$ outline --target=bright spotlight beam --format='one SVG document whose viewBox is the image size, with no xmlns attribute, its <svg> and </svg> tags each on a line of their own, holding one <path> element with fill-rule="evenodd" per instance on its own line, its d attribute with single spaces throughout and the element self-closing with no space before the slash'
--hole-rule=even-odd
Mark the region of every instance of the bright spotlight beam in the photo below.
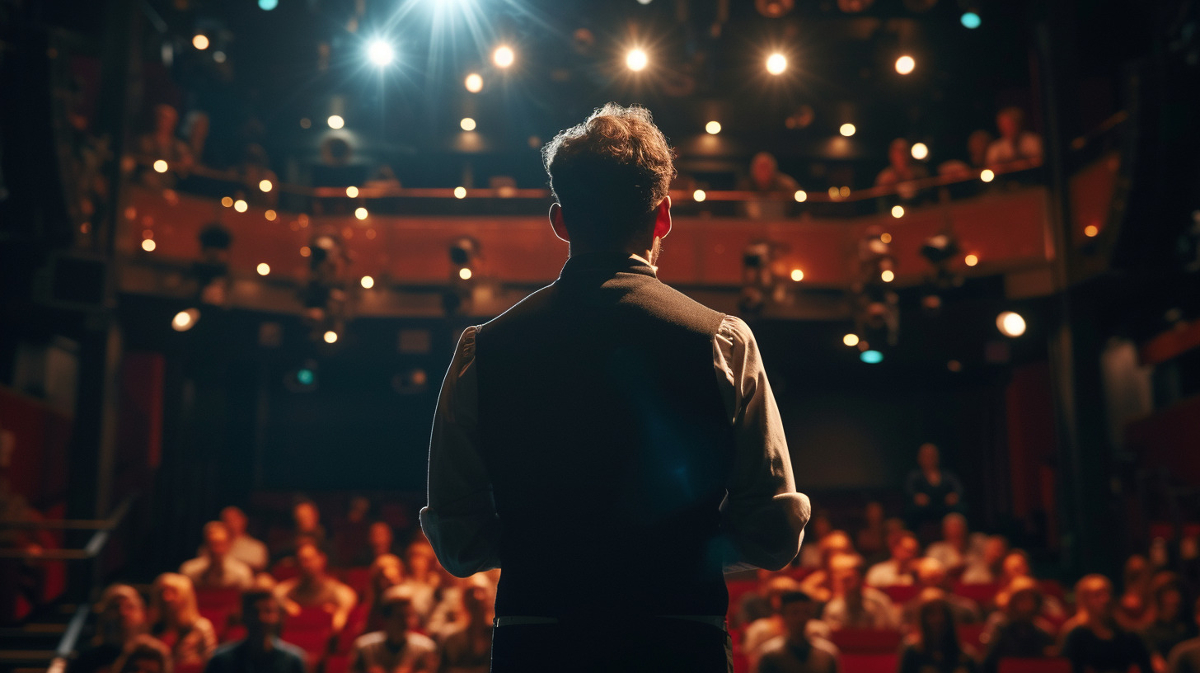
<svg viewBox="0 0 1200 673">
<path fill-rule="evenodd" d="M 648 64 L 648 56 L 644 50 L 640 49 L 632 49 L 627 53 L 625 62 L 628 68 L 633 71 L 639 72 L 645 69 Z"/>
<path fill-rule="evenodd" d="M 370 41 L 367 52 L 369 60 L 375 65 L 379 67 L 384 67 L 392 63 L 395 57 L 395 53 L 392 46 L 380 39 Z"/>
</svg>

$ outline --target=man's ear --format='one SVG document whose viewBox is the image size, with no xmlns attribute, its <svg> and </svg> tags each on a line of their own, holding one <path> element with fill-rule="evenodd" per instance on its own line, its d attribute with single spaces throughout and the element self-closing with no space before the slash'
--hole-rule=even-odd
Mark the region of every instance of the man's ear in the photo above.
<svg viewBox="0 0 1200 673">
<path fill-rule="evenodd" d="M 664 238 L 670 233 L 672 226 L 672 220 L 670 211 L 671 203 L 671 199 L 668 195 L 658 205 L 656 209 L 656 217 L 654 231 L 654 237 L 660 238 Z"/>
<path fill-rule="evenodd" d="M 570 238 L 569 233 L 564 223 L 561 204 L 555 203 L 551 205 L 549 212 L 549 219 L 556 237 L 565 242 L 570 242 Z"/>
</svg>

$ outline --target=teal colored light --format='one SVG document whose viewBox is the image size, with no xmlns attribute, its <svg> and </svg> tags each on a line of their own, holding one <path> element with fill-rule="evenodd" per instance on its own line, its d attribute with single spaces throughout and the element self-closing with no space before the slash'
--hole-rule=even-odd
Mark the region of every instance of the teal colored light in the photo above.
<svg viewBox="0 0 1200 673">
<path fill-rule="evenodd" d="M 298 382 L 303 385 L 312 385 L 315 379 L 315 376 L 313 371 L 309 369 L 302 369 L 297 372 L 296 377 Z"/>
<path fill-rule="evenodd" d="M 275 9 L 278 5 L 278 0 L 258 0 L 258 4 L 260 8 L 265 11 L 269 11 Z"/>
<path fill-rule="evenodd" d="M 881 352 L 874 350 L 868 350 L 860 353 L 860 360 L 865 363 L 870 364 L 877 364 L 883 361 L 884 358 Z"/>
<path fill-rule="evenodd" d="M 973 29 L 978 28 L 981 24 L 981 18 L 976 12 L 966 12 L 961 17 L 961 22 L 963 26 L 969 29 Z"/>
</svg>

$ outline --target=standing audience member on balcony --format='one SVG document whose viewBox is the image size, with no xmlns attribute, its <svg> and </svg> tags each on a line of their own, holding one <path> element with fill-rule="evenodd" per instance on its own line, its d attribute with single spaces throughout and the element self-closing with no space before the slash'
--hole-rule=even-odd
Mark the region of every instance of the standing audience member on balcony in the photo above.
<svg viewBox="0 0 1200 673">
<path fill-rule="evenodd" d="M 199 613 L 193 584 L 188 577 L 175 573 L 165 573 L 158 576 L 152 586 L 149 618 L 150 622 L 149 633 L 169 648 L 173 665 L 177 668 L 195 668 L 203 666 L 212 655 L 217 645 L 217 638 L 211 622 Z"/>
<path fill-rule="evenodd" d="M 865 580 L 868 585 L 878 588 L 901 585 L 914 585 L 914 562 L 920 554 L 920 544 L 912 533 L 905 531 L 890 536 L 889 545 L 891 555 L 889 559 L 873 566 L 868 570 Z"/>
<path fill-rule="evenodd" d="M 1175 647 L 1169 654 L 1167 668 L 1168 673 L 1200 673 L 1200 636 L 1186 641 Z M 1200 627 L 1200 599 L 1197 600 L 1193 608 L 1193 622 Z"/>
<path fill-rule="evenodd" d="M 943 564 L 934 557 L 922 557 L 914 562 L 917 584 L 923 590 L 904 604 L 901 611 L 901 622 L 907 626 L 915 626 L 918 621 L 920 607 L 923 603 L 927 590 L 935 590 L 937 595 L 949 605 L 957 624 L 970 624 L 980 621 L 981 612 L 979 606 L 971 599 L 951 593 L 949 587 L 949 579 Z"/>
<path fill-rule="evenodd" d="M 298 576 L 279 583 L 275 588 L 276 595 L 290 615 L 299 614 L 302 608 L 313 607 L 324 609 L 332 615 L 332 627 L 335 632 L 340 632 L 357 602 L 357 597 L 353 589 L 327 574 L 327 556 L 312 542 L 302 542 L 296 552 Z"/>
<path fill-rule="evenodd" d="M 1142 673 L 1154 673 L 1148 649 L 1140 637 L 1121 627 L 1114 617 L 1111 582 L 1103 575 L 1088 575 L 1079 581 L 1077 588 L 1077 598 L 1081 610 L 1079 622 L 1064 636 L 1061 655 L 1070 660 L 1075 673 L 1093 672 L 1098 673 L 1119 672 L 1124 673 L 1135 667 Z"/>
<path fill-rule="evenodd" d="M 246 637 L 242 640 L 226 644 L 219 648 L 210 660 L 204 673 L 306 673 L 306 656 L 304 651 L 279 639 L 283 617 L 283 610 L 277 598 L 268 591 L 255 590 L 244 593 L 242 597 L 242 621 L 246 629 Z"/>
<path fill-rule="evenodd" d="M 749 191 L 764 195 L 792 195 L 801 188 L 792 177 L 780 171 L 775 156 L 767 152 L 758 152 L 751 161 L 749 178 L 741 183 L 741 188 L 745 191 Z M 743 204 L 746 217 L 756 219 L 783 218 L 787 215 L 790 199 L 763 199 L 750 200 Z"/>
<path fill-rule="evenodd" d="M 71 661 L 67 669 L 67 673 L 109 673 L 110 668 L 121 655 L 127 645 L 146 630 L 146 610 L 142 597 L 133 587 L 123 584 L 113 584 L 104 591 L 96 607 L 98 615 L 95 637 L 91 646 L 83 651 Z"/>
<path fill-rule="evenodd" d="M 988 536 L 984 544 L 981 555 L 972 561 L 966 568 L 960 580 L 965 584 L 994 584 L 1002 581 L 1004 562 L 1009 553 L 1009 545 L 1007 539 L 998 535 Z"/>
<path fill-rule="evenodd" d="M 119 658 L 115 661 L 111 669 L 111 673 L 171 673 L 175 668 L 171 658 L 171 653 L 163 643 L 149 635 L 139 635 L 127 644 Z"/>
<path fill-rule="evenodd" d="M 490 666 L 490 655 L 494 614 L 494 599 L 488 588 L 479 583 L 471 583 L 464 589 L 462 597 L 465 623 L 449 632 L 444 638 L 442 645 L 442 654 L 439 673 L 488 673 Z"/>
<path fill-rule="evenodd" d="M 794 591 L 781 595 L 781 617 L 785 630 L 784 634 L 769 641 L 762 648 L 757 667 L 752 669 L 758 673 L 838 673 L 838 649 L 825 639 L 810 637 L 808 624 L 815 618 L 818 605 L 812 598 L 802 592 Z"/>
<path fill-rule="evenodd" d="M 175 108 L 166 104 L 160 104 L 154 107 L 154 127 L 153 131 L 140 137 L 137 142 L 137 149 L 140 159 L 152 163 L 163 159 L 167 164 L 167 172 L 160 172 L 150 167 L 142 168 L 142 181 L 146 186 L 163 188 L 174 187 L 177 177 L 184 177 L 190 172 L 194 162 L 190 149 L 184 141 L 176 136 L 176 131 L 179 115 Z"/>
<path fill-rule="evenodd" d="M 937 446 L 931 443 L 925 443 L 919 448 L 917 458 L 918 467 L 911 471 L 906 481 L 905 489 L 908 500 L 907 505 L 907 516 L 909 527 L 921 538 L 929 534 L 929 527 L 939 525 L 947 514 L 954 512 L 961 513 L 963 506 L 963 488 L 956 474 L 942 468 L 940 464 L 940 452 Z"/>
<path fill-rule="evenodd" d="M 975 171 L 987 165 L 986 157 L 988 149 L 994 138 L 986 130 L 979 129 L 971 133 L 967 140 L 968 163 L 955 159 L 944 162 L 938 166 L 938 175 L 958 179 L 968 179 L 975 175 Z"/>
<path fill-rule="evenodd" d="M 864 585 L 862 578 L 862 559 L 855 554 L 842 554 L 832 559 L 831 566 L 835 596 L 826 604 L 821 618 L 834 631 L 844 628 L 887 629 L 897 628 L 898 622 L 894 607 L 887 595 L 876 589 Z"/>
<path fill-rule="evenodd" d="M 213 521 L 206 524 L 203 529 L 204 544 L 201 556 L 184 562 L 180 568 L 180 573 L 188 577 L 197 589 L 215 589 L 234 588 L 242 590 L 250 588 L 254 580 L 254 574 L 249 565 L 233 557 L 230 552 L 232 545 L 228 528 L 220 521 Z"/>
<path fill-rule="evenodd" d="M 864 527 L 859 530 L 855 538 L 855 547 L 868 563 L 876 563 L 885 560 L 889 552 L 888 546 L 888 535 L 885 521 L 886 515 L 882 504 L 877 501 L 869 501 L 864 508 Z"/>
<path fill-rule="evenodd" d="M 435 673 L 438 665 L 436 644 L 427 637 L 409 630 L 415 618 L 411 593 L 404 587 L 393 587 L 384 593 L 381 604 L 382 613 L 385 619 L 383 631 L 366 634 L 355 640 L 350 671 L 354 673 L 394 673 L 401 671 L 408 673 Z"/>
<path fill-rule="evenodd" d="M 942 539 L 929 545 L 925 555 L 938 559 L 950 574 L 955 575 L 959 574 L 981 553 L 985 537 L 981 533 L 969 534 L 967 520 L 961 513 L 953 512 L 944 516 L 942 522 Z"/>
<path fill-rule="evenodd" d="M 943 600 L 936 598 L 924 602 L 918 611 L 918 630 L 909 637 L 901 653 L 899 673 L 972 673 L 977 670 L 974 657 L 960 641 L 957 634 L 955 621 L 950 606 Z"/>
<path fill-rule="evenodd" d="M 242 510 L 234 506 L 228 506 L 221 510 L 220 519 L 225 525 L 231 537 L 230 550 L 230 556 L 247 564 L 254 572 L 261 572 L 266 569 L 269 561 L 268 551 L 265 544 L 247 534 L 248 519 Z"/>
<path fill-rule="evenodd" d="M 801 590 L 819 602 L 825 603 L 831 599 L 834 593 L 833 574 L 830 564 L 836 556 L 846 554 L 854 554 L 854 550 L 849 537 L 844 531 L 836 530 L 824 536 L 818 544 L 821 551 L 821 567 L 804 578 L 801 583 Z"/>
<path fill-rule="evenodd" d="M 1040 617 L 1043 596 L 1035 580 L 1025 577 L 1015 579 L 1003 603 L 1001 617 L 993 623 L 987 637 L 988 649 L 983 661 L 982 673 L 996 673 L 999 661 L 1005 658 L 1037 658 L 1053 656 L 1055 640 Z"/>
<path fill-rule="evenodd" d="M 897 192 L 902 200 L 909 201 L 915 198 L 920 190 L 910 182 L 929 177 L 929 172 L 925 166 L 914 161 L 911 155 L 911 147 L 907 139 L 901 138 L 896 138 L 889 145 L 888 151 L 889 165 L 878 174 L 875 182 L 876 186 L 882 187 L 897 186 Z"/>
<path fill-rule="evenodd" d="M 1151 583 L 1150 593 L 1151 603 L 1151 617 L 1149 625 L 1142 631 L 1142 636 L 1151 652 L 1152 659 L 1156 671 L 1166 670 L 1166 662 L 1171 650 L 1184 641 L 1196 637 L 1197 633 L 1196 625 L 1189 612 L 1182 581 L 1176 573 L 1164 571 L 1156 574 Z"/>
<path fill-rule="evenodd" d="M 1043 144 L 1041 136 L 1025 129 L 1025 113 L 1021 108 L 1013 106 L 1001 109 L 997 114 L 996 123 L 1000 136 L 988 146 L 985 161 L 990 166 L 1023 160 L 1040 163 L 1043 156 Z"/>
</svg>

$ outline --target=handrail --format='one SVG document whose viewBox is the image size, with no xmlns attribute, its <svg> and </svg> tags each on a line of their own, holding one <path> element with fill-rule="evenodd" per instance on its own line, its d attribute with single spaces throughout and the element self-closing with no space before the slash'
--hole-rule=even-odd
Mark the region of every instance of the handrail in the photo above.
<svg viewBox="0 0 1200 673">
<path fill-rule="evenodd" d="M 112 532 L 121 522 L 131 506 L 135 496 L 131 494 L 121 502 L 106 519 L 92 520 L 0 520 L 0 528 L 48 530 L 96 530 L 83 549 L 55 549 L 32 551 L 13 549 L 0 549 L 0 558 L 30 560 L 85 560 L 97 557 L 105 545 Z"/>
<path fill-rule="evenodd" d="M 47 673 L 64 673 L 70 655 L 75 651 L 77 642 L 88 617 L 91 612 L 90 604 L 85 603 L 78 606 L 67 626 L 55 650 L 55 655 L 47 669 Z"/>
</svg>

